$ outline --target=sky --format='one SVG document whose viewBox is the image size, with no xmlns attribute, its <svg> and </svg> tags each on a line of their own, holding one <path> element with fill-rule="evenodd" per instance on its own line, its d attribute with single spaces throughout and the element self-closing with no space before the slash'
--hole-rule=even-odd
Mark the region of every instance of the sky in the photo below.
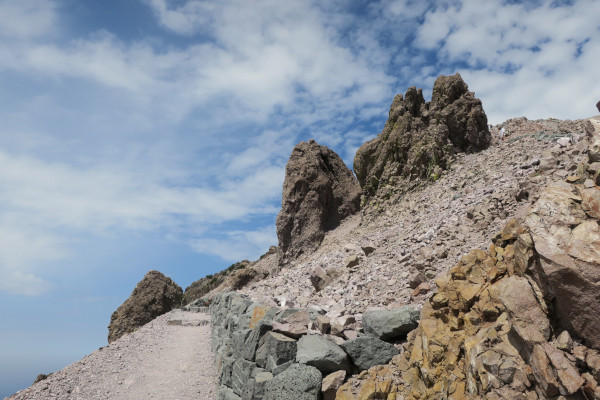
<svg viewBox="0 0 600 400">
<path fill-rule="evenodd" d="M 429 99 L 436 76 L 459 73 L 482 102 L 490 123 L 497 124 L 511 117 L 577 119 L 597 115 L 595 104 L 600 98 L 600 2 L 596 0 L 551 1 L 407 0 L 358 1 L 262 0 L 0 0 L 0 315 L 0 397 L 30 385 L 37 374 L 55 371 L 105 345 L 110 314 L 123 302 L 148 270 L 157 269 L 184 287 L 241 259 L 256 259 L 276 243 L 275 219 L 280 207 L 285 164 L 295 143 L 312 138 L 335 150 L 351 168 L 356 148 L 382 131 L 393 96 L 417 85 Z"/>
</svg>

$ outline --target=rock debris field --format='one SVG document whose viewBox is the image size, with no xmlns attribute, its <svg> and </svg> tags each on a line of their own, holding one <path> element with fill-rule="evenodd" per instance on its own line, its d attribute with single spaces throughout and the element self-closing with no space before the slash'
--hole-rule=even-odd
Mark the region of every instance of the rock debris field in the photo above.
<svg viewBox="0 0 600 400">
<path fill-rule="evenodd" d="M 150 399 L 171 400 L 196 399 L 207 400 L 216 398 L 216 380 L 213 356 L 210 349 L 210 335 L 209 315 L 175 310 L 157 318 L 136 331 L 121 338 L 57 372 L 47 378 L 7 398 L 11 400 L 31 399 L 114 400 Z"/>
</svg>

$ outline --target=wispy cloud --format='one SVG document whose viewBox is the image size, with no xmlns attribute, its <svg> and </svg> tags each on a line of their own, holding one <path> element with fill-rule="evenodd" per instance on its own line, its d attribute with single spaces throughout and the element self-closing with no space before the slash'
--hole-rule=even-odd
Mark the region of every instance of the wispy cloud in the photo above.
<svg viewBox="0 0 600 400">
<path fill-rule="evenodd" d="M 6 37 L 12 40 L 25 39 L 46 36 L 55 32 L 55 26 L 57 19 L 56 6 L 54 2 L 42 0 L 4 0 L 0 5 L 0 37 Z"/>
<path fill-rule="evenodd" d="M 600 11 L 600 2 L 584 0 L 562 3 L 548 1 L 527 3 L 508 3 L 498 0 L 483 2 L 467 0 L 447 2 L 431 9 L 425 15 L 424 22 L 418 29 L 415 45 L 427 51 L 433 51 L 437 56 L 436 63 L 441 66 L 459 65 L 464 78 L 483 100 L 488 114 L 496 123 L 514 116 L 527 115 L 531 118 L 559 117 L 564 118 L 578 118 L 594 115 L 595 98 L 598 94 L 586 89 L 595 73 L 593 71 L 600 61 L 600 21 L 595 17 Z M 431 73 L 437 73 L 438 68 Z"/>
</svg>

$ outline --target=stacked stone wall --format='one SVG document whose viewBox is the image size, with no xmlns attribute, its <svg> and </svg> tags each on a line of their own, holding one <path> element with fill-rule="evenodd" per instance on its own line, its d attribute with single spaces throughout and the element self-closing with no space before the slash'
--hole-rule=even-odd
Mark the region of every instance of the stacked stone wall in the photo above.
<svg viewBox="0 0 600 400">
<path fill-rule="evenodd" d="M 215 296 L 209 308 L 212 326 L 212 338 L 211 347 L 214 353 L 220 386 L 217 399 L 226 400 L 334 399 L 337 390 L 349 376 L 367 369 L 375 365 L 388 363 L 399 351 L 398 346 L 383 340 L 398 340 L 417 326 L 418 312 L 408 307 L 396 310 L 366 313 L 365 335 L 357 328 L 355 338 L 336 336 L 337 329 L 332 329 L 330 321 L 314 309 L 268 307 L 254 302 L 246 296 L 230 292 Z"/>
</svg>

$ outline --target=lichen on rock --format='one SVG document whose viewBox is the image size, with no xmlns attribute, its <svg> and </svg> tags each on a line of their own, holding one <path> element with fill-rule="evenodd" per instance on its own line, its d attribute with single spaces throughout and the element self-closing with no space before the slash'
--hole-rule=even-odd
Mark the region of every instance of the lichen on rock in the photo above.
<svg viewBox="0 0 600 400">
<path fill-rule="evenodd" d="M 450 156 L 458 151 L 473 152 L 487 148 L 492 140 L 487 124 L 487 118 L 480 101 L 458 74 L 451 76 L 439 76 L 435 82 L 431 102 L 425 102 L 421 89 L 409 88 L 403 97 L 400 93 L 396 96 L 390 108 L 388 120 L 382 132 L 375 138 L 360 147 L 354 160 L 354 171 L 367 198 L 376 195 L 386 196 L 386 192 L 395 189 L 404 182 L 409 182 L 421 178 L 436 180 L 447 166 Z"/>
</svg>

